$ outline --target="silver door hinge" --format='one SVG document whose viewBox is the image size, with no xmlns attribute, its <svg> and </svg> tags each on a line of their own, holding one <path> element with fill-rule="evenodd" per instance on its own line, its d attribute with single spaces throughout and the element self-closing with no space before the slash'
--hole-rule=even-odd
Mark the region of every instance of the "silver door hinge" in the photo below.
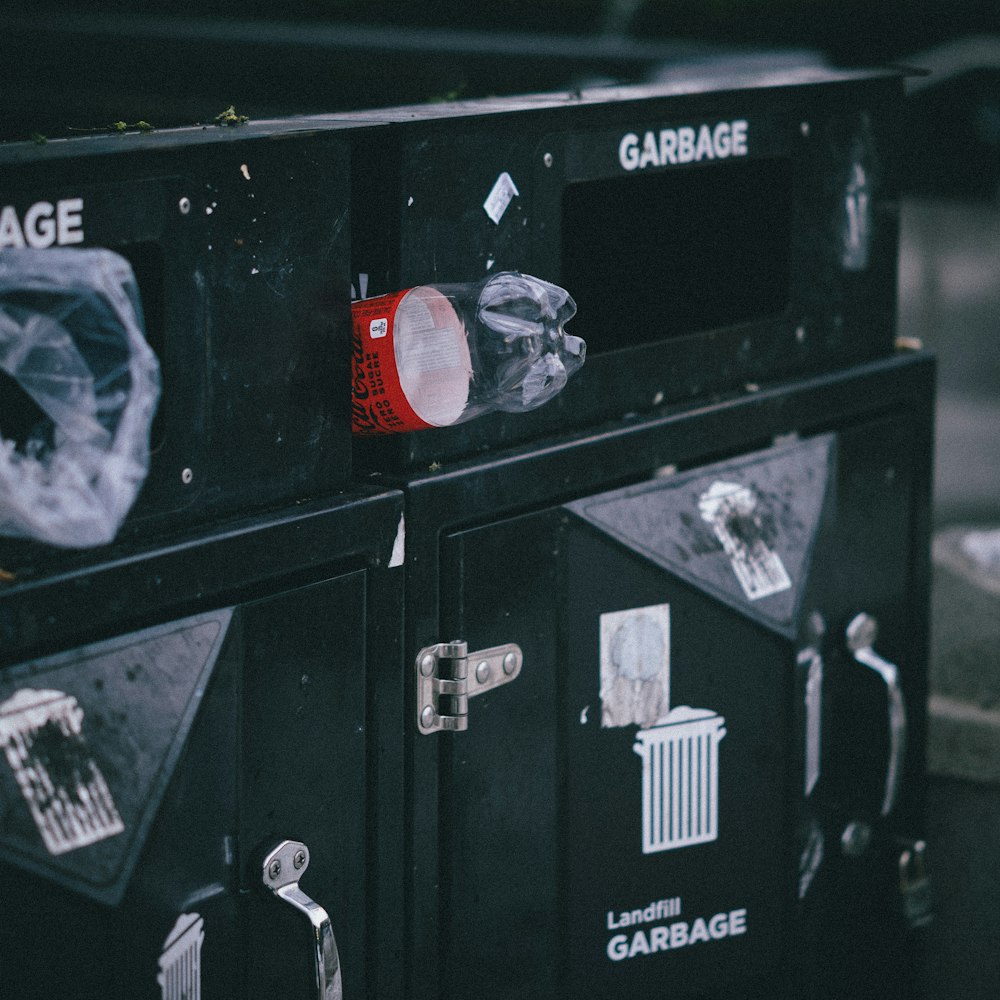
<svg viewBox="0 0 1000 1000">
<path fill-rule="evenodd" d="M 465 731 L 468 727 L 468 699 L 513 680 L 518 676 L 524 657 L 520 647 L 512 643 L 470 653 L 466 641 L 457 640 L 426 647 L 418 653 L 415 662 L 417 686 L 417 729 L 423 734 L 445 731 Z"/>
</svg>

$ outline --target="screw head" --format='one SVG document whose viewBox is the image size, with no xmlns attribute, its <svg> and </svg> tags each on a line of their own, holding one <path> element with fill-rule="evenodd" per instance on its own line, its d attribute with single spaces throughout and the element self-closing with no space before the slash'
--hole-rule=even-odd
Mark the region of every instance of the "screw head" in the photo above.
<svg viewBox="0 0 1000 1000">
<path fill-rule="evenodd" d="M 476 668 L 476 679 L 481 684 L 485 684 L 490 679 L 491 673 L 491 668 L 489 663 L 486 660 L 479 662 Z"/>
<path fill-rule="evenodd" d="M 423 709 L 420 718 L 421 724 L 424 728 L 428 729 L 432 727 L 434 723 L 435 715 L 433 707 L 429 705 Z"/>
<path fill-rule="evenodd" d="M 180 213 L 187 216 L 191 210 L 191 201 L 187 196 L 180 198 L 178 205 Z"/>
<path fill-rule="evenodd" d="M 184 485 L 189 485 L 193 480 L 193 470 L 190 468 L 184 468 L 181 473 L 181 480 Z"/>
<path fill-rule="evenodd" d="M 843 853 L 850 857 L 860 857 L 867 851 L 872 839 L 872 829 L 867 823 L 855 821 L 848 824 L 841 836 L 841 842 Z"/>
<path fill-rule="evenodd" d="M 514 652 L 510 652 L 505 655 L 503 662 L 503 669 L 506 675 L 511 675 L 516 671 L 518 664 L 518 657 Z"/>
<path fill-rule="evenodd" d="M 555 159 L 550 152 L 546 152 L 543 156 L 543 162 L 546 168 L 551 168 Z"/>
<path fill-rule="evenodd" d="M 293 857 L 293 865 L 296 870 L 302 869 L 306 862 L 306 852 L 301 849 L 296 851 Z"/>
<path fill-rule="evenodd" d="M 810 122 L 804 121 L 800 125 L 800 130 L 803 137 L 809 137 L 811 130 Z"/>
<path fill-rule="evenodd" d="M 275 859 L 269 864 L 268 873 L 269 877 L 273 880 L 277 879 L 280 876 L 282 867 L 281 864 L 280 859 Z"/>
<path fill-rule="evenodd" d="M 433 673 L 435 662 L 435 657 L 429 653 L 421 658 L 419 670 L 420 669 L 421 676 L 428 677 Z"/>
</svg>

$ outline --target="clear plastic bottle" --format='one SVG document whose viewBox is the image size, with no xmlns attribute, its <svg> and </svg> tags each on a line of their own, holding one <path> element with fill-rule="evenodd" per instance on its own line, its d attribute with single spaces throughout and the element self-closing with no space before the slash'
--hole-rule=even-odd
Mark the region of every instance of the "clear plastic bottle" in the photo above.
<svg viewBox="0 0 1000 1000">
<path fill-rule="evenodd" d="M 585 360 L 585 341 L 564 332 L 564 326 L 577 311 L 570 294 L 556 285 L 516 272 L 501 272 L 479 283 L 425 285 L 353 303 L 354 363 L 353 398 L 353 430 L 360 434 L 401 432 L 456 424 L 492 411 L 522 412 L 536 408 L 556 395 Z"/>
</svg>

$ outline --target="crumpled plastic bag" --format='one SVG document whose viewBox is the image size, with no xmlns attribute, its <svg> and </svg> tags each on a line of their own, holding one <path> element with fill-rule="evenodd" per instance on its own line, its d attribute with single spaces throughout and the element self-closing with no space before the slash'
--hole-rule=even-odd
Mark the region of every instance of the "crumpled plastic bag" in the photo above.
<svg viewBox="0 0 1000 1000">
<path fill-rule="evenodd" d="M 0 398 L 0 534 L 36 539 L 59 547 L 85 548 L 112 542 L 149 472 L 150 430 L 160 391 L 159 363 L 145 339 L 141 300 L 129 262 L 111 251 L 100 249 L 0 250 L 0 368 L 15 380 L 45 416 L 20 442 L 3 437 L 4 404 Z"/>
</svg>

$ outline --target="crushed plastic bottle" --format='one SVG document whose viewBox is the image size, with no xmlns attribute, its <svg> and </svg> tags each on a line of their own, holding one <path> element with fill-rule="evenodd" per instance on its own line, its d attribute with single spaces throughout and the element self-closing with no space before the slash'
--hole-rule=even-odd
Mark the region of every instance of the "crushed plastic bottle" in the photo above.
<svg viewBox="0 0 1000 1000">
<path fill-rule="evenodd" d="M 563 330 L 576 311 L 576 304 L 566 290 L 543 280 L 516 272 L 501 272 L 479 283 L 425 285 L 353 303 L 354 365 L 352 420 L 355 434 L 380 434 L 454 425 L 493 411 L 521 412 L 537 408 L 556 395 L 585 360 L 585 342 Z"/>
</svg>

